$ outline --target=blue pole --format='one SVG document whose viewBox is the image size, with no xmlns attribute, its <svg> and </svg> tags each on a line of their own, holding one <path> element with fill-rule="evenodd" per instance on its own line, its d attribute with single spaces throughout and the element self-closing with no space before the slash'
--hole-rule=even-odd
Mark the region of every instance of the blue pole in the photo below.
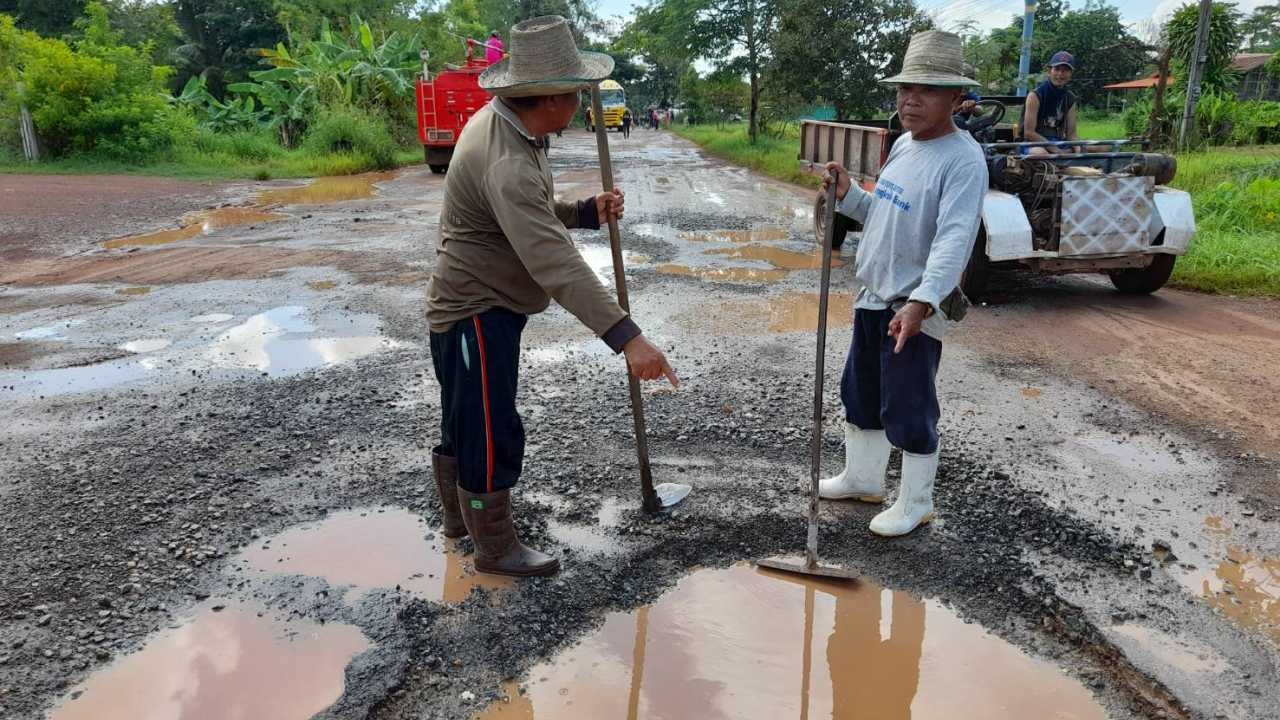
<svg viewBox="0 0 1280 720">
<path fill-rule="evenodd" d="M 1017 93 L 1018 97 L 1026 97 L 1028 89 L 1028 78 L 1030 71 L 1032 35 L 1037 4 L 1036 0 L 1025 0 L 1025 10 L 1020 59 L 1019 64 L 1019 81 Z"/>
</svg>

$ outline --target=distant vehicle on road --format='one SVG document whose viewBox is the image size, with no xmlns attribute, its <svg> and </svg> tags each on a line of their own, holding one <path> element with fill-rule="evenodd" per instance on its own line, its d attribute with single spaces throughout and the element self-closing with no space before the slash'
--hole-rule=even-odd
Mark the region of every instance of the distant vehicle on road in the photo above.
<svg viewBox="0 0 1280 720">
<path fill-rule="evenodd" d="M 622 86 L 615 81 L 606 79 L 599 84 L 603 117 L 606 130 L 622 130 L 622 116 L 626 109 L 626 95 Z M 588 107 L 586 121 L 588 131 L 594 131 L 594 121 L 593 114 L 590 108 L 590 100 L 585 103 Z"/>
</svg>

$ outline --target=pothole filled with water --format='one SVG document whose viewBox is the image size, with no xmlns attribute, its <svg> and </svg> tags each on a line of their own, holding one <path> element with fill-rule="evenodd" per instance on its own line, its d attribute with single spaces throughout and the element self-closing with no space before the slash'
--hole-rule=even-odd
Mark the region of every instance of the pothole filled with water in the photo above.
<svg viewBox="0 0 1280 720">
<path fill-rule="evenodd" d="M 196 238 L 222 228 L 246 226 L 278 221 L 286 219 L 289 215 L 247 207 L 227 207 L 190 213 L 184 217 L 180 228 L 112 239 L 101 243 L 104 248 L 113 249 L 167 244 Z"/>
<path fill-rule="evenodd" d="M 267 205 L 321 204 L 372 198 L 376 193 L 376 184 L 394 179 L 398 173 L 391 171 L 343 176 L 327 176 L 318 178 L 306 185 L 268 190 L 258 193 L 255 197 L 256 204 Z"/>
<path fill-rule="evenodd" d="M 318 624 L 302 618 L 283 623 L 272 620 L 262 607 L 236 603 L 205 603 L 191 619 L 150 639 L 142 649 L 109 665 L 72 690 L 67 699 L 51 713 L 50 720 L 224 720 L 237 719 L 306 720 L 335 702 L 343 693 L 345 666 L 370 644 L 357 628 L 339 623 Z"/>
<path fill-rule="evenodd" d="M 357 594 L 380 588 L 400 588 L 424 600 L 453 603 L 465 600 L 476 587 L 499 591 L 512 586 L 512 579 L 474 572 L 470 556 L 464 557 L 455 544 L 427 526 L 422 518 L 402 508 L 376 508 L 332 513 L 324 520 L 295 527 L 255 544 L 243 551 L 237 563 L 258 573 L 303 575 L 321 578 L 335 587 L 352 587 Z M 425 536 L 430 532 L 435 536 L 429 540 Z"/>
<path fill-rule="evenodd" d="M 608 616 L 602 628 L 563 654 L 530 670 L 522 693 L 509 683 L 506 698 L 476 716 L 480 720 L 551 718 L 560 720 L 612 718 L 762 720 L 791 717 L 872 720 L 984 720 L 1042 718 L 1061 720 L 1102 720 L 1106 714 L 1090 692 L 1049 663 L 1030 656 L 972 624 L 966 624 L 939 603 L 866 583 L 837 584 L 738 565 L 724 570 L 697 570 L 651 606 Z"/>
<path fill-rule="evenodd" d="M 235 325 L 225 326 L 237 317 L 226 313 L 213 313 L 193 317 L 180 328 L 156 328 L 172 330 L 177 337 L 151 337 L 128 341 L 115 347 L 133 354 L 128 358 L 58 369 L 0 371 L 0 392 L 21 396 L 49 396 L 97 391 L 128 383 L 170 376 L 165 373 L 201 371 L 253 372 L 278 377 L 349 362 L 380 352 L 400 347 L 404 344 L 381 334 L 379 316 L 325 311 L 313 313 L 303 306 L 282 306 L 248 316 Z M 19 340 L 59 338 L 81 321 L 73 320 L 17 333 Z M 197 335 L 191 324 L 213 328 L 215 335 Z"/>
</svg>

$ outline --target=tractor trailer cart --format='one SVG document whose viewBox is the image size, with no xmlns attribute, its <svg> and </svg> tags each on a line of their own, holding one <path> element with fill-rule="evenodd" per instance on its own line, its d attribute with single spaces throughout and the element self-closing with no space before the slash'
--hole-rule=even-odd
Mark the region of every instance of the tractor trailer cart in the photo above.
<svg viewBox="0 0 1280 720">
<path fill-rule="evenodd" d="M 1021 102 L 1021 98 L 984 99 L 985 116 L 970 121 L 967 129 L 984 148 L 990 183 L 984 200 L 979 233 L 961 285 L 969 298 L 980 298 L 986 289 L 991 266 L 1017 266 L 1042 274 L 1104 273 L 1120 292 L 1151 293 L 1165 285 L 1179 256 L 1186 253 L 1196 228 L 1189 194 L 1166 186 L 1177 171 L 1173 156 L 1143 152 L 1141 141 L 1124 140 L 1035 143 L 1015 141 L 1016 128 L 999 124 L 1007 103 Z M 803 171 L 821 176 L 828 161 L 839 162 L 866 190 L 873 190 L 893 143 L 903 133 L 895 118 L 867 121 L 802 121 L 799 161 Z M 837 214 L 837 246 L 857 223 Z M 824 198 L 820 192 L 815 209 L 815 230 L 821 243 Z M 1066 153 L 1038 154 L 1032 149 L 1049 145 Z"/>
</svg>

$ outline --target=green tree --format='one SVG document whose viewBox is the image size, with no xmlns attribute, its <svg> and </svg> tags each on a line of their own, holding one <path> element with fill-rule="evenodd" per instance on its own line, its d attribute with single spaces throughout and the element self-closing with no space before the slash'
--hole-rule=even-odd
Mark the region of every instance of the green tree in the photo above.
<svg viewBox="0 0 1280 720">
<path fill-rule="evenodd" d="M 898 68 L 911 35 L 932 26 L 930 19 L 919 11 L 911 0 L 867 0 L 863 2 L 830 3 L 823 0 L 781 0 L 781 19 L 774 43 L 774 54 L 769 76 L 771 84 L 783 92 L 791 92 L 811 102 L 825 101 L 834 105 L 838 117 L 845 118 L 871 114 L 885 104 L 892 95 L 892 90 L 877 82 Z"/>
<path fill-rule="evenodd" d="M 0 0 L 0 13 L 8 14 L 16 17 L 16 27 L 30 30 L 47 37 L 58 37 L 71 31 L 77 18 L 81 17 L 87 0 Z"/>
<path fill-rule="evenodd" d="M 1225 90 L 1233 87 L 1238 79 L 1231 67 L 1231 63 L 1242 42 L 1241 17 L 1234 4 L 1214 2 L 1211 9 L 1207 58 L 1201 85 L 1206 90 Z M 1186 5 L 1175 13 L 1165 26 L 1165 41 L 1171 49 L 1172 72 L 1179 86 L 1185 86 L 1195 47 L 1195 40 L 1199 17 L 1199 11 L 1197 5 Z"/>
<path fill-rule="evenodd" d="M 228 83 L 246 80 L 249 71 L 260 66 L 258 49 L 274 47 L 285 38 L 284 28 L 277 22 L 271 0 L 175 0 L 175 16 L 188 41 L 175 50 L 180 83 L 194 75 L 205 76 L 209 90 L 215 97 L 222 98 Z"/>
<path fill-rule="evenodd" d="M 290 36 L 301 38 L 313 38 L 318 34 L 323 20 L 334 26 L 342 27 L 352 15 L 357 14 L 376 27 L 391 28 L 402 30 L 416 4 L 415 0 L 273 0 L 272 4 L 278 21 L 287 31 Z"/>
<path fill-rule="evenodd" d="M 763 89 L 762 78 L 773 57 L 772 43 L 777 25 L 781 0 L 706 0 L 695 25 L 696 39 L 705 49 L 705 55 L 721 70 L 729 70 L 747 78 L 750 90 L 748 109 L 748 137 L 752 144 L 757 143 L 760 123 L 760 100 Z"/>
<path fill-rule="evenodd" d="M 625 53 L 637 58 L 642 74 L 629 90 L 638 100 L 635 107 L 639 112 L 651 106 L 672 106 L 681 94 L 682 80 L 692 69 L 692 64 L 700 48 L 695 29 L 698 14 L 702 6 L 701 0 L 666 0 L 663 2 L 636 8 L 634 19 L 625 28 L 615 43 L 618 52 Z"/>
<path fill-rule="evenodd" d="M 490 32 L 482 18 L 477 0 L 448 0 L 444 5 L 421 12 L 419 26 L 421 30 L 423 47 L 430 52 L 430 63 L 434 71 L 440 69 L 444 63 L 460 63 L 465 54 L 465 38 L 484 40 Z"/>
<path fill-rule="evenodd" d="M 1149 65 L 1149 48 L 1130 33 L 1117 8 L 1095 0 L 1090 0 L 1083 9 L 1064 12 L 1045 33 L 1046 51 L 1068 50 L 1076 57 L 1076 66 L 1071 87 L 1083 104 L 1095 104 L 1105 96 L 1104 85 L 1114 82 L 1129 80 L 1142 74 Z"/>
<path fill-rule="evenodd" d="M 1245 38 L 1244 49 L 1250 52 L 1275 52 L 1280 51 L 1280 3 L 1257 7 L 1241 24 L 1241 31 Z"/>
</svg>

